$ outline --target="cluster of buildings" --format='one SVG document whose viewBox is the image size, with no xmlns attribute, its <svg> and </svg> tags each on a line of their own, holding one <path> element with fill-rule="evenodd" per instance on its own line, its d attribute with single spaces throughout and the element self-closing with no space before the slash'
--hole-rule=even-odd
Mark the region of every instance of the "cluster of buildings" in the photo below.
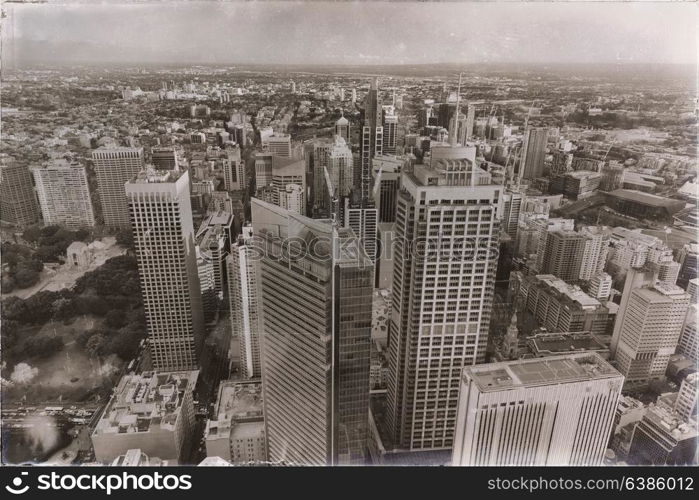
<svg viewBox="0 0 699 500">
<path fill-rule="evenodd" d="M 166 82 L 157 93 L 159 100 L 189 100 L 188 123 L 174 124 L 157 144 L 94 147 L 90 157 L 103 225 L 132 231 L 147 323 L 149 371 L 124 375 L 91 434 L 97 460 L 104 463 L 187 462 L 195 450 L 194 396 L 199 378 L 211 378 L 206 338 L 221 319 L 228 334 L 216 342 L 228 367 L 209 409 L 202 443 L 209 461 L 238 464 L 307 464 L 599 465 L 613 452 L 619 463 L 696 463 L 696 370 L 682 360 L 696 361 L 697 245 L 692 243 L 672 249 L 667 240 L 643 231 L 585 223 L 558 215 L 560 209 L 601 199 L 621 217 L 664 221 L 685 207 L 686 201 L 660 196 L 666 178 L 644 171 L 668 167 L 644 162 L 633 169 L 582 153 L 557 130 L 528 123 L 539 114 L 532 105 L 520 131 L 480 101 L 462 101 L 461 89 L 422 101 L 416 117 L 405 117 L 402 96 L 387 97 L 375 78 L 365 93 L 361 111 L 346 118 L 342 112 L 326 135 L 295 142 L 295 119 L 312 115 L 310 101 L 301 100 L 295 114 L 290 106 L 260 106 L 253 127 L 246 112 L 233 111 L 220 121 L 212 96 L 223 106 L 240 93 L 231 87 L 193 83 L 181 87 Z M 97 224 L 87 168 L 55 157 L 47 164 L 30 170 L 13 161 L 2 162 L 2 220 L 23 227 L 39 220 L 76 229 Z M 327 101 L 360 103 L 356 94 L 339 87 L 326 92 Z M 292 82 L 273 92 L 310 93 L 305 85 Z M 630 393 L 651 394 L 661 386 L 654 403 L 640 403 Z M 145 99 L 139 90 L 124 89 L 123 100 Z M 496 305 L 506 305 L 506 322 L 495 318 Z"/>
</svg>

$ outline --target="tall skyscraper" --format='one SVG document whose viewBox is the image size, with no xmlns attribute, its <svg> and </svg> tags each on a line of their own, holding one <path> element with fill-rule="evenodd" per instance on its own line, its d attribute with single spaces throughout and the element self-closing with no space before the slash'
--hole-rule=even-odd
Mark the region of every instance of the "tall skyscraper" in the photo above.
<svg viewBox="0 0 699 500">
<path fill-rule="evenodd" d="M 312 145 L 313 150 L 310 156 L 312 163 L 311 169 L 313 184 L 312 183 L 311 197 L 315 214 L 325 217 L 329 216 L 330 210 L 328 195 L 328 188 L 326 180 L 325 172 L 328 166 L 328 157 L 336 142 L 327 138 L 322 139 L 314 139 Z"/>
<path fill-rule="evenodd" d="M 403 157 L 392 156 L 383 154 L 375 157 L 372 162 L 373 167 L 372 171 L 374 178 L 374 186 L 373 190 L 375 206 L 378 208 L 379 220 L 380 223 L 395 223 L 396 203 L 400 185 L 400 180 L 401 172 L 407 162 Z"/>
<path fill-rule="evenodd" d="M 614 356 L 619 370 L 625 377 L 628 384 L 644 384 L 654 379 L 663 378 L 671 355 L 675 353 L 689 306 L 689 295 L 676 285 L 657 283 L 653 287 L 632 289 L 623 316 L 617 317 L 616 321 L 620 322 L 619 330 L 613 333 L 619 337 L 611 342 L 616 345 Z"/>
<path fill-rule="evenodd" d="M 376 77 L 372 82 L 364 103 L 364 118 L 362 127 L 361 142 L 361 154 L 360 187 L 361 199 L 368 199 L 371 195 L 371 161 L 374 156 L 382 154 L 383 150 L 383 141 L 382 108 L 378 88 L 378 80 Z"/>
<path fill-rule="evenodd" d="M 383 106 L 382 112 L 383 130 L 383 141 L 382 152 L 385 154 L 395 154 L 396 150 L 396 143 L 398 120 L 398 115 L 396 114 L 394 106 Z"/>
<path fill-rule="evenodd" d="M 616 319 L 615 319 L 612 339 L 610 345 L 610 354 L 613 360 L 615 356 L 620 336 L 621 326 L 628 307 L 631 296 L 634 289 L 653 286 L 657 279 L 657 274 L 651 268 L 641 268 L 631 267 L 626 276 Z"/>
<path fill-rule="evenodd" d="M 101 148 L 92 152 L 92 157 L 98 186 L 104 224 L 113 227 L 130 227 L 130 222 L 128 204 L 124 186 L 126 182 L 130 180 L 144 168 L 144 155 L 143 148 Z"/>
<path fill-rule="evenodd" d="M 397 447 L 412 449 L 449 449 L 453 443 L 459 383 L 462 367 L 484 361 L 492 303 L 499 236 L 499 222 L 503 187 L 492 183 L 490 174 L 478 168 L 473 160 L 465 157 L 475 153 L 468 148 L 445 147 L 434 151 L 430 165 L 417 165 L 402 174 L 396 212 L 396 233 L 393 258 L 392 306 L 388 346 L 387 423 Z"/>
<path fill-rule="evenodd" d="M 189 173 L 172 170 L 157 171 L 150 169 L 141 172 L 125 185 L 134 235 L 134 242 L 142 288 L 152 364 L 156 371 L 170 371 L 196 368 L 204 333 L 203 313 L 198 275 L 189 189 Z"/>
<path fill-rule="evenodd" d="M 542 176 L 544 172 L 544 163 L 549 132 L 547 127 L 528 127 L 525 131 L 520 159 L 519 172 L 519 178 L 524 179 L 531 180 Z"/>
<path fill-rule="evenodd" d="M 56 224 L 63 225 L 71 229 L 94 226 L 95 222 L 86 171 L 84 167 L 56 161 L 53 165 L 42 168 L 36 168 L 32 169 L 37 193 L 44 223 L 48 225 Z"/>
<path fill-rule="evenodd" d="M 503 199 L 502 229 L 514 242 L 516 239 L 520 212 L 523 199 L 522 193 L 508 189 L 504 194 Z"/>
<path fill-rule="evenodd" d="M 266 139 L 267 151 L 274 156 L 285 157 L 291 157 L 291 136 L 288 134 L 284 134 L 274 133 Z"/>
<path fill-rule="evenodd" d="M 253 227 L 249 226 L 244 226 L 236 244 L 232 246 L 231 252 L 227 258 L 227 265 L 231 322 L 232 331 L 240 343 L 241 367 L 242 376 L 246 378 L 259 378 L 261 374 L 259 313 L 260 303 L 258 295 L 258 281 L 255 257 L 255 250 L 253 246 Z"/>
<path fill-rule="evenodd" d="M 305 200 L 306 182 L 305 163 L 303 159 L 296 160 L 289 158 L 278 157 L 272 156 L 272 166 L 271 185 L 273 189 L 272 194 L 272 202 L 281 207 L 289 209 L 300 214 L 305 214 Z"/>
<path fill-rule="evenodd" d="M 572 231 L 551 231 L 546 234 L 546 245 L 544 249 L 543 261 L 541 271 L 542 274 L 551 274 L 556 276 L 567 282 L 577 281 L 579 278 L 581 266 L 584 254 L 586 239 L 582 234 Z"/>
<path fill-rule="evenodd" d="M 574 219 L 568 219 L 556 218 L 552 219 L 535 217 L 532 223 L 533 228 L 536 233 L 536 252 L 535 256 L 536 262 L 532 262 L 532 266 L 538 274 L 544 269 L 545 263 L 544 258 L 548 241 L 548 233 L 555 231 L 573 231 L 574 227 Z"/>
<path fill-rule="evenodd" d="M 358 244 L 362 245 L 364 250 L 371 260 L 375 263 L 377 255 L 377 234 L 378 212 L 374 205 L 373 200 L 360 200 L 354 191 L 352 196 L 344 197 L 343 221 L 344 227 L 351 228 L 358 239 Z"/>
<path fill-rule="evenodd" d="M 351 230 L 337 227 L 327 220 L 310 219 L 254 199 L 252 203 L 253 228 L 263 250 L 260 265 L 263 331 L 263 379 L 266 428 L 270 460 L 309 465 L 364 463 L 368 426 L 371 319 L 367 314 L 372 302 L 373 266 L 356 241 Z M 294 243 L 284 252 L 281 248 L 293 239 Z"/>
<path fill-rule="evenodd" d="M 685 355 L 696 363 L 699 363 L 699 339 L 697 323 L 698 319 L 698 307 L 695 301 L 692 301 L 687 313 L 684 324 L 682 328 L 682 333 L 678 342 L 677 353 Z"/>
<path fill-rule="evenodd" d="M 464 368 L 461 383 L 452 465 L 482 465 L 549 466 L 564 465 L 585 466 L 601 464 L 612 430 L 616 407 L 623 383 L 623 376 L 597 354 L 580 353 L 481 365 Z"/>
<path fill-rule="evenodd" d="M 695 417 L 697 413 L 697 408 L 699 396 L 698 392 L 699 386 L 699 373 L 695 372 L 688 375 L 682 382 L 673 406 L 673 409 L 679 413 L 686 421 Z"/>
<path fill-rule="evenodd" d="M 241 151 L 239 147 L 227 148 L 225 152 L 226 156 L 221 160 L 224 177 L 224 186 L 227 191 L 239 191 L 247 189 L 247 179 L 245 167 L 245 163 L 241 158 Z"/>
<path fill-rule="evenodd" d="M 686 289 L 688 286 L 689 281 L 699 276 L 699 244 L 687 243 L 681 250 L 678 259 L 681 265 L 677 280 L 677 285 Z"/>
<path fill-rule="evenodd" d="M 13 162 L 0 165 L 0 218 L 3 222 L 20 227 L 31 225 L 39 220 L 40 211 L 33 185 L 31 172 L 27 166 Z"/>
<path fill-rule="evenodd" d="M 258 189 L 270 185 L 272 182 L 273 156 L 271 153 L 257 153 L 255 156 L 255 188 Z"/>
<path fill-rule="evenodd" d="M 580 234 L 585 237 L 583 252 L 580 268 L 579 279 L 585 281 L 589 281 L 595 276 L 604 271 L 609 248 L 609 244 L 610 238 L 609 233 L 609 229 L 603 226 L 586 226 L 580 230 Z"/>
<path fill-rule="evenodd" d="M 348 145 L 342 137 L 336 135 L 331 148 L 328 152 L 326 166 L 332 182 L 333 193 L 337 197 L 344 197 L 349 196 L 353 186 L 353 155 Z"/>
</svg>

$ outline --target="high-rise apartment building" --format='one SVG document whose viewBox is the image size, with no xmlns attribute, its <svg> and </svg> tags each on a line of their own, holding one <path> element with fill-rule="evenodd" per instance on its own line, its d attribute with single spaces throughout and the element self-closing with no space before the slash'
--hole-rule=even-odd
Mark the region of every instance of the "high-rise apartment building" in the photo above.
<svg viewBox="0 0 699 500">
<path fill-rule="evenodd" d="M 551 466 L 567 465 L 580 466 L 601 465 L 612 430 L 616 408 L 623 384 L 623 376 L 596 353 L 581 353 L 464 367 L 461 383 L 452 465 Z"/>
<path fill-rule="evenodd" d="M 411 449 L 449 449 L 453 443 L 459 383 L 463 367 L 484 361 L 493 295 L 499 235 L 499 224 L 503 187 L 493 184 L 489 174 L 477 167 L 468 148 L 446 147 L 434 148 L 430 165 L 417 165 L 402 174 L 396 212 L 396 230 L 393 260 L 392 304 L 388 346 L 387 425 L 397 447 Z"/>
<path fill-rule="evenodd" d="M 151 162 L 157 170 L 175 170 L 179 168 L 178 158 L 176 149 L 173 147 L 153 147 L 151 150 Z"/>
<path fill-rule="evenodd" d="M 654 379 L 663 378 L 671 355 L 675 353 L 689 306 L 689 295 L 679 287 L 657 282 L 653 287 L 638 288 L 631 290 L 623 315 L 618 316 L 616 321 L 620 323 L 619 330 L 615 330 L 612 345 L 616 346 L 613 354 L 619 370 L 625 377 L 627 383 L 639 383 L 644 384 Z"/>
<path fill-rule="evenodd" d="M 312 143 L 312 152 L 308 155 L 312 164 L 309 169 L 312 174 L 312 181 L 311 198 L 316 214 L 320 214 L 323 216 L 328 216 L 331 209 L 325 172 L 328 166 L 328 156 L 334 147 L 335 141 L 325 138 L 321 139 L 314 139 Z"/>
<path fill-rule="evenodd" d="M 687 465 L 696 463 L 697 445 L 699 433 L 697 427 L 696 421 L 688 421 L 671 408 L 661 404 L 650 406 L 639 423 L 635 428 L 629 450 L 629 464 L 634 465 Z"/>
<path fill-rule="evenodd" d="M 134 235 L 134 243 L 139 269 L 152 363 L 156 371 L 170 371 L 196 368 L 204 333 L 200 285 L 198 277 L 193 225 L 189 189 L 189 173 L 172 170 L 156 171 L 148 168 L 125 184 Z"/>
<path fill-rule="evenodd" d="M 549 132 L 548 128 L 544 127 L 528 127 L 525 131 L 520 159 L 519 172 L 519 178 L 524 179 L 531 180 L 542 176 L 544 172 L 544 163 Z"/>
<path fill-rule="evenodd" d="M 353 187 L 353 156 L 351 151 L 344 139 L 339 136 L 335 136 L 332 146 L 328 152 L 326 165 L 332 184 L 332 191 L 335 197 L 348 197 Z"/>
<path fill-rule="evenodd" d="M 531 265 L 535 271 L 540 273 L 544 269 L 545 263 L 544 258 L 548 241 L 548 233 L 555 231 L 574 231 L 574 220 L 570 219 L 539 217 L 535 216 L 531 222 L 532 227 L 536 234 L 535 242 L 536 248 Z"/>
<path fill-rule="evenodd" d="M 144 168 L 144 155 L 143 148 L 101 148 L 92 152 L 92 158 L 98 186 L 104 224 L 111 227 L 130 227 L 129 208 L 124 185 Z"/>
<path fill-rule="evenodd" d="M 593 277 L 604 271 L 609 248 L 609 228 L 602 226 L 585 226 L 578 233 L 585 237 L 581 263 L 580 265 L 579 280 L 588 281 Z"/>
<path fill-rule="evenodd" d="M 71 229 L 94 226 L 95 221 L 86 171 L 84 167 L 63 162 L 57 162 L 44 168 L 33 168 L 32 172 L 44 224 L 49 225 L 55 224 L 64 225 Z"/>
<path fill-rule="evenodd" d="M 693 372 L 688 375 L 682 382 L 673 405 L 673 409 L 679 413 L 683 418 L 687 420 L 696 418 L 699 396 L 699 373 Z"/>
<path fill-rule="evenodd" d="M 273 155 L 270 153 L 257 153 L 254 158 L 255 172 L 255 188 L 258 189 L 268 186 L 272 183 Z"/>
<path fill-rule="evenodd" d="M 527 311 L 533 315 L 539 324 L 551 332 L 590 332 L 596 335 L 603 335 L 607 327 L 608 315 L 608 309 L 600 303 L 597 299 L 590 296 L 577 287 L 568 284 L 554 275 L 521 276 L 517 271 L 515 278 L 518 284 L 518 296 Z"/>
<path fill-rule="evenodd" d="M 287 134 L 274 133 L 266 139 L 266 150 L 274 156 L 290 158 L 292 156 L 291 151 L 291 136 Z"/>
<path fill-rule="evenodd" d="M 32 175 L 28 167 L 15 162 L 0 165 L 0 221 L 20 227 L 24 227 L 39 221 L 40 212 L 32 180 Z"/>
<path fill-rule="evenodd" d="M 678 258 L 681 265 L 677 280 L 677 285 L 686 289 L 690 280 L 699 277 L 699 245 L 694 243 L 687 243 L 680 252 Z"/>
<path fill-rule="evenodd" d="M 653 286 L 657 279 L 657 273 L 648 267 L 637 268 L 633 266 L 627 273 L 624 283 L 624 288 L 622 292 L 616 319 L 615 319 L 612 339 L 610 345 L 610 353 L 612 360 L 615 356 L 616 350 L 620 337 L 620 331 L 624 316 L 629 303 L 630 298 L 634 289 Z"/>
<path fill-rule="evenodd" d="M 245 163 L 241 158 L 241 151 L 239 147 L 227 148 L 225 157 L 221 159 L 224 178 L 224 186 L 227 191 L 239 191 L 247 189 L 247 179 L 245 167 Z"/>
<path fill-rule="evenodd" d="M 243 231 L 236 244 L 232 246 L 227 262 L 231 328 L 233 333 L 238 339 L 240 345 L 241 367 L 241 373 L 244 378 L 256 378 L 261 376 L 258 281 L 253 243 L 253 227 L 248 225 L 243 227 Z"/>
<path fill-rule="evenodd" d="M 305 204 L 306 180 L 305 163 L 303 159 L 282 158 L 273 156 L 272 159 L 271 180 L 272 194 L 272 202 L 279 206 L 293 211 L 300 214 L 305 214 Z"/>
<path fill-rule="evenodd" d="M 377 155 L 383 154 L 383 140 L 382 109 L 378 87 L 378 79 L 375 78 L 371 84 L 364 103 L 364 117 L 361 134 L 361 140 L 360 149 L 361 153 L 360 160 L 360 169 L 358 177 L 361 199 L 368 199 L 371 195 L 371 185 L 372 181 L 371 170 L 371 160 Z"/>
<path fill-rule="evenodd" d="M 600 301 L 604 302 L 608 300 L 610 296 L 613 282 L 612 278 L 609 274 L 602 272 L 592 276 L 589 281 L 587 291 L 590 296 Z"/>
<path fill-rule="evenodd" d="M 356 236 L 359 244 L 361 244 L 368 257 L 374 262 L 376 262 L 377 252 L 377 237 L 378 211 L 375 207 L 373 200 L 366 200 L 360 199 L 358 191 L 353 191 L 351 196 L 346 197 L 342 200 L 343 204 L 340 208 L 341 212 L 340 219 L 346 228 L 351 228 Z"/>
<path fill-rule="evenodd" d="M 396 114 L 394 106 L 383 106 L 382 112 L 383 120 L 383 141 L 382 152 L 385 154 L 396 154 L 396 142 L 398 122 L 398 115 Z"/>
<path fill-rule="evenodd" d="M 360 463 L 364 462 L 368 431 L 371 319 L 367 312 L 371 309 L 373 285 L 373 266 L 350 229 L 336 227 L 331 221 L 310 219 L 253 198 L 252 205 L 253 228 L 262 248 L 260 266 L 263 342 L 263 377 L 266 431 L 270 461 L 310 465 Z M 281 249 L 291 240 L 293 248 Z"/>
<path fill-rule="evenodd" d="M 691 304 L 699 304 L 699 278 L 693 278 L 688 281 L 688 284 L 686 289 L 691 298 Z"/>
<path fill-rule="evenodd" d="M 543 274 L 551 274 L 556 276 L 567 282 L 571 282 L 578 281 L 586 243 L 586 237 L 582 234 L 572 231 L 551 231 L 546 233 L 546 244 L 544 250 L 542 264 L 540 271 Z"/>
<path fill-rule="evenodd" d="M 395 222 L 396 203 L 400 185 L 400 177 L 403 169 L 407 163 L 405 158 L 383 154 L 374 157 L 372 163 L 374 204 L 378 209 L 379 223 L 391 223 Z"/>
<path fill-rule="evenodd" d="M 507 189 L 503 196 L 502 230 L 515 242 L 516 239 L 523 196 L 521 192 Z"/>
<path fill-rule="evenodd" d="M 679 340 L 676 352 L 679 354 L 683 354 L 696 363 L 699 363 L 699 339 L 697 323 L 698 321 L 698 307 L 695 302 L 692 302 L 688 310 Z"/>
</svg>

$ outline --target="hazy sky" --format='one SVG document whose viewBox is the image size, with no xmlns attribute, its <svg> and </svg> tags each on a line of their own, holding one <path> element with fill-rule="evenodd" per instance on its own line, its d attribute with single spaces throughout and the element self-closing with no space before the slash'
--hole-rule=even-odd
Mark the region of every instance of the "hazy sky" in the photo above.
<svg viewBox="0 0 699 500">
<path fill-rule="evenodd" d="M 5 10 L 15 9 L 14 37 L 18 62 L 102 62 L 354 64 L 370 63 L 385 64 L 444 62 L 467 63 L 502 62 L 660 62 L 697 64 L 697 5 L 692 3 L 623 3 L 587 2 L 497 3 L 321 2 L 223 2 L 217 1 L 187 2 L 159 1 L 131 4 L 118 0 L 95 5 L 83 4 L 4 5 Z"/>
</svg>

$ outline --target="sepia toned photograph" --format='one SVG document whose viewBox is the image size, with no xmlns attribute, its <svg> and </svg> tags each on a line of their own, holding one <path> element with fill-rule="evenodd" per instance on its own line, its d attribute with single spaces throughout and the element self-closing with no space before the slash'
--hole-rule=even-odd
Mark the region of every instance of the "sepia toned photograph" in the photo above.
<svg viewBox="0 0 699 500">
<path fill-rule="evenodd" d="M 194 472 L 257 469 L 321 466 L 461 469 L 459 478 L 479 477 L 477 489 L 528 489 L 500 475 L 536 467 L 591 472 L 591 483 L 560 479 L 558 489 L 692 491 L 699 454 L 697 446 L 699 264 L 697 152 L 697 4 L 693 2 L 483 1 L 3 1 L 0 81 L 1 458 L 7 492 L 91 490 L 92 495 L 136 494 L 138 490 L 199 490 L 205 481 Z"/>
</svg>

